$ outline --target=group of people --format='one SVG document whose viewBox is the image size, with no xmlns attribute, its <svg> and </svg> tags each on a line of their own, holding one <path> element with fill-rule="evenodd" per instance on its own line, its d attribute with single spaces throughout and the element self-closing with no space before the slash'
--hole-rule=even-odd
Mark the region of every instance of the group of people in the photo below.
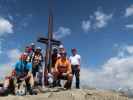
<svg viewBox="0 0 133 100">
<path fill-rule="evenodd" d="M 13 93 L 14 95 L 15 85 L 18 83 L 23 81 L 21 80 L 24 80 L 26 84 L 27 92 L 29 92 L 29 94 L 34 94 L 34 92 L 33 90 L 36 85 L 42 85 L 42 77 L 44 71 L 43 66 L 43 62 L 45 62 L 45 56 L 44 58 L 42 54 L 42 50 L 40 47 L 36 47 L 34 43 L 29 44 L 31 45 L 25 47 L 25 49 L 24 53 L 22 53 L 19 59 L 19 61 L 17 61 L 10 76 L 5 78 L 4 84 L 2 88 L 0 88 L 0 94 L 2 93 L 1 91 Z M 64 88 L 69 89 L 71 88 L 72 82 L 74 75 L 76 78 L 76 88 L 79 89 L 80 87 L 80 55 L 77 54 L 77 50 L 74 48 L 72 48 L 71 53 L 72 51 L 72 56 L 68 57 L 65 49 L 62 44 L 57 48 L 53 48 L 52 53 L 52 64 L 50 72 L 47 73 L 47 77 L 48 85 L 50 85 L 53 87 L 57 86 L 61 86 L 61 84 L 60 80 L 66 80 L 65 85 L 64 83 Z"/>
<path fill-rule="evenodd" d="M 63 86 L 68 89 L 72 87 L 71 86 L 74 74 L 76 77 L 76 88 L 79 89 L 80 87 L 80 58 L 81 60 L 80 55 L 77 54 L 77 50 L 74 48 L 73 47 L 71 51 L 72 53 L 72 57 L 71 55 L 68 59 L 67 53 L 64 47 L 62 46 L 64 45 L 60 45 L 59 47 L 59 51 L 55 48 L 54 50 L 53 48 L 52 61 L 52 73 L 54 77 L 55 83 L 55 84 L 60 86 L 60 81 L 61 79 L 65 79 L 67 80 L 65 85 Z"/>
</svg>

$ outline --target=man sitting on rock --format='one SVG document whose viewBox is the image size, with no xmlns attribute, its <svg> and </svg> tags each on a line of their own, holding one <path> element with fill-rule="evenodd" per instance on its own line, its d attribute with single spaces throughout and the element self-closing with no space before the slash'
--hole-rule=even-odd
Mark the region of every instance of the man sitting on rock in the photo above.
<svg viewBox="0 0 133 100">
<path fill-rule="evenodd" d="M 56 81 L 57 82 L 61 80 L 61 79 L 66 80 L 67 80 L 64 86 L 64 88 L 69 89 L 71 88 L 72 78 L 72 74 L 71 65 L 69 61 L 66 56 L 67 55 L 65 51 L 61 53 L 60 52 L 61 57 L 62 58 L 58 59 L 55 65 L 55 68 L 54 77 Z"/>
<path fill-rule="evenodd" d="M 33 92 L 34 81 L 32 73 L 32 64 L 27 62 L 27 57 L 28 57 L 27 53 L 23 53 L 20 58 L 20 60 L 16 63 L 12 72 L 10 76 L 5 78 L 5 80 L 2 88 L 0 88 L 0 95 L 7 95 L 9 93 L 15 94 L 16 93 L 15 88 L 18 84 L 24 81 L 25 81 L 26 85 L 26 89 L 29 93 L 29 94 L 33 95 L 31 94 L 36 94 L 34 90 Z"/>
<path fill-rule="evenodd" d="M 14 75 L 17 81 L 17 83 L 23 80 L 26 82 L 26 86 L 28 91 L 29 91 L 30 94 L 33 94 L 33 90 L 32 89 L 34 85 L 34 81 L 32 73 L 32 64 L 27 62 L 28 61 L 26 61 L 28 56 L 27 55 L 26 53 L 25 53 L 21 55 L 20 59 L 16 64 L 14 70 L 14 71 L 16 75 Z"/>
</svg>

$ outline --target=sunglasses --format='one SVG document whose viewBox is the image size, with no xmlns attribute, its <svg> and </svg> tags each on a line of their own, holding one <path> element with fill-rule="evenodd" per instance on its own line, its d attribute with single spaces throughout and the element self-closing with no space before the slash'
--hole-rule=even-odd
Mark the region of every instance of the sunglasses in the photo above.
<svg viewBox="0 0 133 100">
<path fill-rule="evenodd" d="M 60 53 L 61 56 L 66 56 L 66 53 Z"/>
</svg>

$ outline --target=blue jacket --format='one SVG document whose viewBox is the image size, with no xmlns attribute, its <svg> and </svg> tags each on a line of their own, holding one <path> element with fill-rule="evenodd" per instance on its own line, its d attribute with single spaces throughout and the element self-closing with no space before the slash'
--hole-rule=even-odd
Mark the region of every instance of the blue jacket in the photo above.
<svg viewBox="0 0 133 100">
<path fill-rule="evenodd" d="M 15 70 L 17 75 L 20 75 L 29 71 L 32 71 L 32 64 L 27 62 L 19 61 L 15 64 Z"/>
</svg>

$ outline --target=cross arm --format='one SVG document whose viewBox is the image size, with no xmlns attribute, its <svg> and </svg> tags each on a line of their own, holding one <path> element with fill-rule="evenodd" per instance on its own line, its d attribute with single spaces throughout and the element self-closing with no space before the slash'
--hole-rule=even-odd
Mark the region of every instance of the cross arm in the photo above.
<svg viewBox="0 0 133 100">
<path fill-rule="evenodd" d="M 50 39 L 44 37 L 42 38 L 41 36 L 40 39 L 39 37 L 37 41 L 45 44 L 48 44 L 48 40 Z M 62 43 L 60 41 L 52 39 L 53 40 L 49 40 L 52 42 L 52 45 L 60 45 Z"/>
</svg>

